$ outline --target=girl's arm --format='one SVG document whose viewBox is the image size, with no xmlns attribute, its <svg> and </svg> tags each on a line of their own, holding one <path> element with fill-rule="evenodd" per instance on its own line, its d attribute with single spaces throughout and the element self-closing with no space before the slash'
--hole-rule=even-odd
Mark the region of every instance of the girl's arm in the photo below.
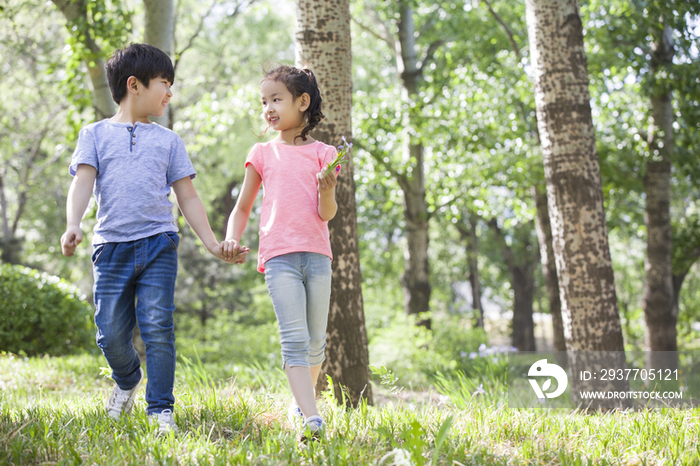
<svg viewBox="0 0 700 466">
<path fill-rule="evenodd" d="M 329 221 L 334 218 L 337 212 L 337 204 L 335 198 L 335 188 L 337 184 L 336 172 L 332 172 L 325 176 L 323 170 L 317 174 L 319 197 L 319 202 L 318 213 L 321 219 L 325 221 Z"/>
<path fill-rule="evenodd" d="M 222 252 L 225 258 L 234 257 L 238 251 L 240 239 L 245 229 L 251 211 L 260 187 L 262 183 L 262 179 L 251 163 L 246 168 L 243 184 L 234 208 L 231 213 L 228 220 L 225 241 L 222 245 Z"/>
</svg>

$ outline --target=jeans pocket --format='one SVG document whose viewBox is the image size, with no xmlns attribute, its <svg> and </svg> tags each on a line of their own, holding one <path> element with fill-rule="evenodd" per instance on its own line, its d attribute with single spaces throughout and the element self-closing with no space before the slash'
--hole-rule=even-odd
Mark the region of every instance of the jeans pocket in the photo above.
<svg viewBox="0 0 700 466">
<path fill-rule="evenodd" d="M 168 241 L 171 245 L 173 249 L 173 250 L 177 251 L 179 243 L 179 236 L 177 233 L 163 232 L 165 233 L 161 233 Z M 173 235 L 172 237 L 170 236 Z"/>
<path fill-rule="evenodd" d="M 102 243 L 104 244 L 99 244 L 94 246 L 93 255 L 92 253 L 91 259 L 94 266 L 97 262 L 104 251 L 107 245 L 107 243 Z"/>
</svg>

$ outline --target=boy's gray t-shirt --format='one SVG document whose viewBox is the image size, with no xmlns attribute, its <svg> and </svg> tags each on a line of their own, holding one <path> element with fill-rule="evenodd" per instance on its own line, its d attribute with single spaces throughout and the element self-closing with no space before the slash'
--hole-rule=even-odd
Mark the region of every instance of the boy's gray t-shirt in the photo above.
<svg viewBox="0 0 700 466">
<path fill-rule="evenodd" d="M 185 177 L 195 178 L 196 173 L 185 149 L 184 142 L 176 133 L 155 123 L 117 123 L 106 119 L 86 126 L 80 131 L 78 143 L 70 164 L 70 173 L 74 176 L 79 164 L 92 165 L 97 171 L 94 191 L 97 201 L 97 220 L 92 241 L 93 245 L 109 242 L 128 242 L 161 233 L 178 231 L 173 215 L 173 205 L 169 199 L 172 183 Z"/>
</svg>

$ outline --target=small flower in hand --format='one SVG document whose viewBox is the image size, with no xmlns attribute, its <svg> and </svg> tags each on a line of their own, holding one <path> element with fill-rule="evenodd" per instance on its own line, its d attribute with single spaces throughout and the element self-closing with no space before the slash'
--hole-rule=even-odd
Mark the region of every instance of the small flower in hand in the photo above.
<svg viewBox="0 0 700 466">
<path fill-rule="evenodd" d="M 340 165 L 349 161 L 350 160 L 345 158 L 349 151 L 353 147 L 353 143 L 348 143 L 345 137 L 343 135 L 342 139 L 343 143 L 341 146 L 338 146 L 338 155 L 335 160 L 328 165 L 324 173 L 324 177 L 327 176 L 335 170 L 336 173 L 338 173 L 340 169 Z"/>
</svg>

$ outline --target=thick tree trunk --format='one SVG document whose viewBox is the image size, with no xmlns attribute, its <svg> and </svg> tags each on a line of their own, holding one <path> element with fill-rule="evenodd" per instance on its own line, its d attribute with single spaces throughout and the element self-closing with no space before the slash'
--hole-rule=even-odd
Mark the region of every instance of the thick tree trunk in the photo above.
<svg viewBox="0 0 700 466">
<path fill-rule="evenodd" d="M 155 46 L 172 57 L 173 55 L 173 45 L 175 26 L 175 10 L 173 0 L 144 0 L 145 19 L 144 38 L 145 43 Z M 172 123 L 170 120 L 170 111 L 166 111 L 162 117 L 152 119 L 162 126 L 172 128 Z"/>
<path fill-rule="evenodd" d="M 647 164 L 644 180 L 644 187 L 646 198 L 645 221 L 647 229 L 647 255 L 645 259 L 645 281 L 643 305 L 647 329 L 646 334 L 645 350 L 649 351 L 646 364 L 651 368 L 670 362 L 666 356 L 660 355 L 661 359 L 655 357 L 656 352 L 677 351 L 677 316 L 673 314 L 674 300 L 672 269 L 671 265 L 672 253 L 672 234 L 670 208 L 671 196 L 671 170 L 674 141 L 674 114 L 671 90 L 661 88 L 651 96 L 651 119 L 649 131 L 649 145 L 652 153 Z M 666 26 L 654 46 L 650 65 L 652 76 L 657 75 L 659 71 L 672 66 L 674 53 L 673 38 L 673 30 Z M 677 366 L 677 360 L 670 368 L 674 370 Z"/>
<path fill-rule="evenodd" d="M 546 193 L 534 186 L 532 190 L 536 203 L 537 218 L 536 225 L 540 250 L 540 255 L 546 290 L 549 302 L 550 313 L 552 317 L 553 331 L 553 342 L 554 350 L 560 352 L 566 351 L 566 342 L 564 334 L 561 311 L 561 302 L 555 260 L 552 242 L 553 240 Z"/>
<path fill-rule="evenodd" d="M 329 224 L 332 250 L 334 255 L 332 289 L 328 329 L 327 359 L 324 364 L 317 388 L 317 393 L 326 386 L 325 373 L 333 378 L 335 396 L 338 401 L 342 400 L 341 386 L 347 388 L 348 397 L 347 405 L 357 406 L 363 398 L 371 405 L 373 401 L 370 379 L 368 345 L 364 317 L 356 217 L 355 188 L 352 159 L 341 171 L 336 191 L 338 211 L 335 217 Z M 317 77 L 323 98 L 323 111 L 326 117 L 313 132 L 314 137 L 330 144 L 339 144 L 343 135 L 350 139 L 352 133 L 351 114 L 352 103 L 351 50 L 349 0 L 331 0 L 321 3 L 310 0 L 297 0 L 297 65 L 310 65 Z"/>
<path fill-rule="evenodd" d="M 475 314 L 476 327 L 480 328 L 484 328 L 484 315 L 481 297 L 481 292 L 478 262 L 478 237 L 476 233 L 477 223 L 467 216 L 462 223 L 457 223 L 457 228 L 461 237 L 465 244 L 468 272 L 467 273 L 472 295 L 472 308 Z"/>
<path fill-rule="evenodd" d="M 568 351 L 591 351 L 623 352 L 624 348 L 609 249 L 599 166 L 591 113 L 586 59 L 583 44 L 583 32 L 577 0 L 526 0 L 526 12 L 534 82 L 539 132 L 543 150 L 549 210 L 552 228 L 553 246 L 559 283 L 564 331 Z M 569 353 L 572 372 L 591 369 L 582 366 L 578 353 Z M 617 400 L 597 400 L 591 407 L 605 409 L 621 406 Z M 579 389 L 586 387 L 573 377 L 572 394 L 575 403 L 587 402 L 578 398 Z M 610 384 L 610 389 L 626 389 L 627 384 Z"/>
<path fill-rule="evenodd" d="M 93 104 L 95 111 L 95 117 L 96 121 L 113 116 L 116 108 L 112 98 L 108 83 L 103 59 L 101 58 L 102 52 L 90 35 L 88 31 L 81 31 L 85 46 L 92 53 L 93 57 L 89 60 L 85 60 L 89 73 L 93 89 Z M 68 28 L 71 34 L 75 33 L 69 29 L 80 20 L 87 22 L 87 13 L 86 4 L 80 0 L 53 0 L 53 2 L 64 15 L 68 22 Z"/>
</svg>

